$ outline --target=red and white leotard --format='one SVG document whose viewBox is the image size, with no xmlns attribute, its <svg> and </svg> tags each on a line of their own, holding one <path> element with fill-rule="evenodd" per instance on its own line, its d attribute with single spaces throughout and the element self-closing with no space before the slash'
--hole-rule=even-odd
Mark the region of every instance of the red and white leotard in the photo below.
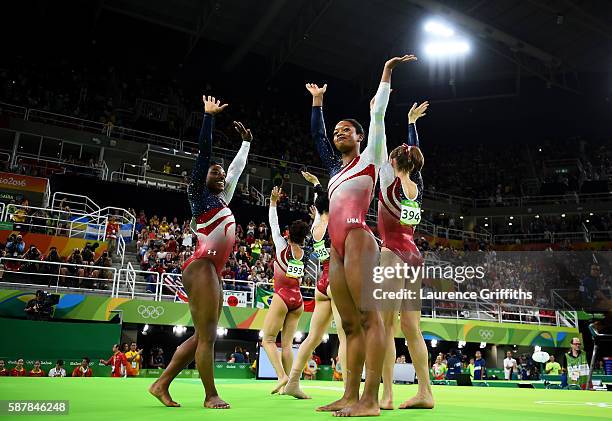
<svg viewBox="0 0 612 421">
<path fill-rule="evenodd" d="M 361 155 L 356 156 L 353 160 L 343 167 L 342 162 L 326 135 L 323 116 L 322 107 L 312 107 L 311 130 L 320 155 L 330 174 L 328 189 L 330 202 L 328 231 L 331 239 L 332 246 L 340 256 L 344 258 L 345 246 L 345 241 L 349 231 L 353 229 L 362 229 L 372 234 L 366 223 L 366 215 L 373 196 L 378 170 L 385 161 L 385 138 L 384 117 L 390 93 L 390 84 L 386 82 L 381 82 L 375 97 L 375 101 L 370 113 L 371 118 L 369 129 L 367 146 Z"/>
<path fill-rule="evenodd" d="M 250 142 L 243 141 L 240 149 L 228 168 L 224 190 L 216 195 L 210 192 L 206 186 L 206 178 L 210 164 L 210 160 L 212 152 L 212 131 L 214 119 L 212 115 L 205 114 L 199 141 L 200 151 L 193 169 L 192 180 L 188 187 L 188 195 L 193 215 L 191 227 L 198 237 L 198 244 L 193 254 L 183 265 L 183 270 L 194 260 L 202 258 L 210 259 L 213 263 L 218 274 L 220 274 L 234 246 L 235 240 L 235 221 L 234 216 L 228 205 L 231 200 L 239 178 L 246 165 Z"/>
<path fill-rule="evenodd" d="M 378 208 L 378 229 L 382 242 L 382 246 L 392 251 L 406 263 L 412 265 L 421 265 L 422 257 L 414 241 L 414 226 L 400 224 L 401 201 L 407 199 L 422 203 L 423 180 L 419 171 L 410 175 L 410 179 L 417 184 L 417 192 L 413 198 L 408 198 L 404 193 L 399 177 L 396 177 L 390 162 L 386 162 L 380 169 L 380 188 Z M 415 125 L 410 123 L 408 131 L 408 147 L 418 146 L 419 142 Z"/>
<path fill-rule="evenodd" d="M 302 250 L 302 256 L 298 259 L 293 256 L 291 247 L 281 234 L 278 219 L 277 211 L 275 206 L 270 206 L 269 211 L 269 221 L 275 248 L 274 273 L 274 291 L 285 303 L 289 311 L 295 310 L 303 306 L 303 298 L 300 289 L 301 278 L 288 277 L 286 273 L 289 262 L 291 259 L 302 260 L 304 256 L 304 252 Z"/>
</svg>

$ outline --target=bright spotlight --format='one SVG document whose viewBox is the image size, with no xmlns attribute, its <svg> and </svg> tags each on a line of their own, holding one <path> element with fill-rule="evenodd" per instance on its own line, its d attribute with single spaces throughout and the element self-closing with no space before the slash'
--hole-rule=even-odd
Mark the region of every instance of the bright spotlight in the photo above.
<svg viewBox="0 0 612 421">
<path fill-rule="evenodd" d="M 455 34 L 454 29 L 442 22 L 433 20 L 425 23 L 424 29 L 425 31 L 434 35 L 442 37 L 451 37 Z"/>
<path fill-rule="evenodd" d="M 486 342 L 481 342 L 480 344 L 480 348 L 483 349 L 486 347 Z"/>
<path fill-rule="evenodd" d="M 460 349 L 465 347 L 466 343 L 466 341 L 459 341 L 458 344 L 458 348 L 460 348 Z"/>
<path fill-rule="evenodd" d="M 183 326 L 178 325 L 173 327 L 173 333 L 177 336 L 181 336 L 186 332 L 187 328 L 184 326 Z"/>
<path fill-rule="evenodd" d="M 264 334 L 263 330 L 260 330 L 259 333 L 259 338 L 263 338 Z"/>
<path fill-rule="evenodd" d="M 143 332 L 145 332 L 149 330 L 149 325 L 147 324 L 146 323 L 143 327 Z"/>
<path fill-rule="evenodd" d="M 303 333 L 301 331 L 297 331 L 294 336 L 294 338 L 296 342 L 300 342 L 303 338 Z"/>
<path fill-rule="evenodd" d="M 453 40 L 451 41 L 436 41 L 428 42 L 425 46 L 425 52 L 428 56 L 435 57 L 456 56 L 466 54 L 470 51 L 470 47 L 467 41 L 461 40 Z"/>
<path fill-rule="evenodd" d="M 432 348 L 436 348 L 438 343 L 437 339 L 432 339 L 431 342 L 431 344 L 430 342 Z"/>
<path fill-rule="evenodd" d="M 219 337 L 223 337 L 227 335 L 228 331 L 227 329 L 222 327 L 218 327 L 217 332 L 217 336 Z"/>
</svg>

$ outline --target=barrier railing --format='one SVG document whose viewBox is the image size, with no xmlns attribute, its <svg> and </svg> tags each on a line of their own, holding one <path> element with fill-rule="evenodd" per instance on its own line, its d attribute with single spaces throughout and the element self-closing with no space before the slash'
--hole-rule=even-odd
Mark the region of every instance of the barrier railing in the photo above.
<svg viewBox="0 0 612 421">
<path fill-rule="evenodd" d="M 31 260 L 9 257 L 0 257 L 0 264 L 4 264 L 4 272 L 0 284 L 23 287 L 38 287 L 45 286 L 49 288 L 55 287 L 55 292 L 65 292 L 71 290 L 87 291 L 111 295 L 115 287 L 114 282 L 117 270 L 112 267 L 77 264 Z M 28 282 L 34 279 L 46 281 L 47 282 Z M 25 281 L 13 282 L 25 278 Z"/>
<path fill-rule="evenodd" d="M 152 177 L 148 175 L 145 176 L 115 171 L 111 173 L 110 180 L 113 181 L 123 182 L 140 185 L 159 188 L 165 188 L 182 191 L 186 190 L 188 185 L 185 183 Z"/>
<path fill-rule="evenodd" d="M 125 140 L 133 141 L 141 143 L 146 143 L 169 147 L 177 149 L 181 149 L 181 143 L 180 139 L 160 135 L 148 132 L 141 131 L 124 127 L 115 127 L 113 126 L 108 129 L 107 136 Z"/>
<path fill-rule="evenodd" d="M 11 117 L 25 119 L 27 112 L 27 108 L 11 104 L 0 102 L 0 115 L 6 115 Z"/>
<path fill-rule="evenodd" d="M 55 209 L 59 208 L 62 204 L 68 206 L 73 210 L 87 214 L 95 212 L 100 210 L 100 207 L 92 200 L 88 196 L 71 193 L 61 192 L 55 192 L 52 197 L 51 207 Z"/>
<path fill-rule="evenodd" d="M 125 255 L 125 251 L 126 245 L 125 241 L 121 235 L 117 235 L 117 248 L 115 253 L 118 258 L 120 258 L 121 263 L 121 267 L 123 267 L 124 263 Z"/>
<path fill-rule="evenodd" d="M 93 175 L 103 180 L 107 179 L 108 169 L 107 165 L 103 160 L 99 167 L 94 167 L 69 163 L 63 160 L 36 157 L 38 156 L 22 154 L 16 156 L 16 162 L 19 162 L 20 167 L 25 165 L 26 169 L 28 165 L 37 169 L 42 176 L 50 174 L 64 174 L 68 172 L 86 175 Z"/>
<path fill-rule="evenodd" d="M 15 229 L 37 233 L 60 236 L 84 238 L 89 236 L 98 241 L 103 241 L 105 236 L 106 228 L 106 218 L 91 214 L 30 206 L 16 205 L 12 204 L 5 207 L 2 219 L 6 221 L 12 221 Z"/>
<path fill-rule="evenodd" d="M 590 240 L 593 241 L 608 241 L 612 240 L 612 231 L 590 231 Z"/>
<path fill-rule="evenodd" d="M 127 267 L 118 271 L 115 283 L 115 287 L 113 293 L 114 298 L 124 297 L 155 300 L 159 302 L 160 286 L 161 288 L 160 275 L 158 272 L 138 270 L 134 269 L 131 262 L 128 262 Z"/>
<path fill-rule="evenodd" d="M 88 131 L 108 136 L 110 126 L 104 123 L 79 118 L 61 114 L 54 113 L 46 111 L 33 109 L 28 109 L 24 118 L 29 121 L 55 125 L 58 126 L 83 131 Z"/>
</svg>

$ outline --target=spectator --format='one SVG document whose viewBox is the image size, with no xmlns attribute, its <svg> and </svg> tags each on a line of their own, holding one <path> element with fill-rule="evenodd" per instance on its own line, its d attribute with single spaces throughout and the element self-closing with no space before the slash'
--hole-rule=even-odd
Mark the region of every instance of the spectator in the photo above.
<svg viewBox="0 0 612 421">
<path fill-rule="evenodd" d="M 51 247 L 48 252 L 47 256 L 44 257 L 43 261 L 51 263 L 61 263 L 62 260 L 58 252 L 56 247 Z M 60 272 L 58 265 L 50 264 L 44 264 L 43 267 L 43 272 L 49 274 L 56 273 L 56 274 Z"/>
<path fill-rule="evenodd" d="M 13 234 L 8 238 L 6 245 L 6 250 L 8 257 L 21 257 L 25 253 L 25 249 L 26 245 L 21 234 L 17 235 Z"/>
<path fill-rule="evenodd" d="M 107 360 L 100 359 L 99 362 L 107 366 L 111 365 L 111 377 L 117 378 L 126 376 L 126 368 L 128 364 L 125 354 L 121 352 L 121 348 L 119 344 L 113 344 L 113 355 Z"/>
<path fill-rule="evenodd" d="M 27 315 L 28 320 L 47 320 L 51 317 L 52 307 L 45 303 L 46 299 L 46 295 L 44 291 L 40 290 L 36 290 L 36 294 L 34 299 L 28 301 L 24 310 Z"/>
<path fill-rule="evenodd" d="M 138 350 L 136 342 L 132 342 L 130 346 L 130 350 L 124 354 L 128 363 L 127 368 L 127 377 L 138 377 L 141 366 L 142 355 L 143 349 Z"/>
<path fill-rule="evenodd" d="M 34 367 L 32 369 L 28 374 L 29 377 L 45 377 L 45 373 L 41 368 L 41 361 L 37 359 L 34 363 Z"/>
<path fill-rule="evenodd" d="M 475 378 L 475 362 L 474 358 L 470 358 L 468 366 L 468 371 L 470 375 L 471 380 L 474 380 Z"/>
<path fill-rule="evenodd" d="M 75 248 L 67 260 L 68 265 L 64 266 L 60 269 L 60 273 L 62 278 L 62 284 L 65 286 L 78 287 L 82 287 L 83 279 L 85 275 L 85 271 L 83 267 L 78 265 L 83 265 L 83 261 L 81 253 L 79 249 Z"/>
<path fill-rule="evenodd" d="M 445 363 L 444 365 L 443 359 L 441 355 L 438 355 L 433 365 L 432 366 L 432 374 L 435 380 L 442 380 L 446 377 L 447 367 Z"/>
<path fill-rule="evenodd" d="M 57 359 L 56 366 L 49 371 L 48 376 L 51 377 L 66 377 L 66 371 L 63 367 L 64 363 L 62 359 L 58 360 Z"/>
<path fill-rule="evenodd" d="M 108 289 L 107 282 L 113 280 L 113 272 L 109 269 L 103 269 L 95 269 L 92 273 L 92 278 L 99 279 L 96 283 L 95 281 L 92 287 L 102 289 Z M 95 266 L 106 268 L 112 268 L 112 261 L 107 250 L 101 256 L 95 263 Z"/>
<path fill-rule="evenodd" d="M 35 245 L 31 245 L 27 252 L 23 256 L 23 260 L 28 260 L 31 262 L 27 262 L 22 266 L 21 271 L 25 273 L 31 273 L 35 274 L 40 272 L 40 264 L 33 261 L 41 261 L 41 252 L 37 249 Z"/>
<path fill-rule="evenodd" d="M 90 361 L 89 357 L 84 357 L 82 360 L 81 364 L 79 366 L 75 367 L 72 373 L 72 377 L 92 377 L 92 370 L 90 366 L 89 367 Z"/>
<path fill-rule="evenodd" d="M 548 375 L 559 375 L 561 372 L 561 367 L 559 363 L 555 361 L 555 356 L 551 354 L 549 358 L 549 362 L 546 363 L 545 369 L 545 373 Z"/>
<path fill-rule="evenodd" d="M 456 351 L 452 348 L 449 353 L 451 358 L 448 358 L 448 363 L 447 367 L 448 367 L 446 375 L 446 379 L 451 380 L 457 379 L 457 377 L 461 372 L 461 359 L 457 355 Z"/>
<path fill-rule="evenodd" d="M 10 375 L 10 373 L 8 369 L 7 369 L 5 365 L 5 361 L 2 359 L 0 359 L 0 377 L 5 377 Z"/>
<path fill-rule="evenodd" d="M 318 366 L 315 360 L 311 358 L 310 358 L 306 364 L 303 371 L 304 380 L 315 380 L 316 374 L 318 370 Z"/>
<path fill-rule="evenodd" d="M 24 377 L 27 375 L 26 371 L 24 367 L 24 360 L 20 357 L 17 361 L 16 365 L 11 371 L 11 376 L 16 377 Z"/>
<path fill-rule="evenodd" d="M 163 354 L 163 349 L 161 348 L 154 348 L 151 354 L 150 363 L 151 364 L 149 364 L 151 368 L 164 369 L 165 367 L 165 362 Z"/>
<path fill-rule="evenodd" d="M 333 374 L 332 381 L 342 381 L 343 379 L 342 369 L 339 357 L 338 355 L 336 358 L 331 360 L 332 364 Z"/>
<path fill-rule="evenodd" d="M 512 380 L 513 373 L 517 370 L 517 361 L 512 357 L 512 353 L 511 351 L 507 351 L 506 353 L 506 357 L 503 362 L 504 372 L 504 376 L 505 380 Z"/>
<path fill-rule="evenodd" d="M 245 361 L 245 357 L 240 347 L 236 345 L 234 353 L 230 356 L 232 357 L 235 363 L 244 363 Z"/>
<path fill-rule="evenodd" d="M 162 172 L 166 174 L 170 174 L 172 169 L 172 168 L 169 161 L 165 163 L 163 167 Z"/>
<path fill-rule="evenodd" d="M 486 377 L 486 362 L 484 358 L 482 358 L 481 351 L 476 351 L 475 355 L 474 366 L 474 372 L 473 379 L 478 380 L 484 380 Z"/>
</svg>

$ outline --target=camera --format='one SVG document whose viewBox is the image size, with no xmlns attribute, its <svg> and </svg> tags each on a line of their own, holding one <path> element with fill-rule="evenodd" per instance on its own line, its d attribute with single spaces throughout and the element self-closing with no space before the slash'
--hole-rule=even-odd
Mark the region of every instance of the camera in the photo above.
<svg viewBox="0 0 612 421">
<path fill-rule="evenodd" d="M 38 290 L 36 293 L 36 298 L 29 301 L 26 305 L 25 311 L 28 315 L 28 319 L 41 321 L 44 320 L 48 320 L 52 317 L 53 307 L 59 303 L 60 298 L 60 294 L 49 294 L 42 290 Z"/>
</svg>

